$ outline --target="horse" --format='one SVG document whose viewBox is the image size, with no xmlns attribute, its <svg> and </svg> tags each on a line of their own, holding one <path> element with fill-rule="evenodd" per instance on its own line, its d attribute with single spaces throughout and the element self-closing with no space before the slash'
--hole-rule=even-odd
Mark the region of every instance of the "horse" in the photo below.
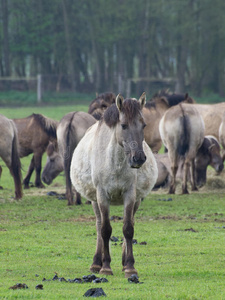
<svg viewBox="0 0 225 300">
<path fill-rule="evenodd" d="M 158 152 L 162 146 L 162 142 L 161 137 L 159 131 L 159 123 L 165 112 L 171 107 L 183 102 L 183 103 L 187 103 L 194 104 L 196 101 L 187 94 L 170 94 L 166 91 L 161 91 L 154 95 L 151 100 L 147 102 L 143 110 L 143 114 L 145 119 L 146 125 L 144 132 L 145 140 L 155 154 Z"/>
<path fill-rule="evenodd" d="M 151 150 L 144 140 L 144 131 L 145 123 L 142 112 L 146 99 L 144 92 L 138 100 L 131 98 L 125 99 L 119 94 L 116 98 L 116 103 L 110 106 L 105 112 L 102 119 L 91 127 L 86 133 L 79 143 L 73 154 L 71 165 L 71 180 L 74 187 L 82 196 L 91 201 L 96 217 L 97 241 L 96 250 L 90 270 L 94 272 L 107 275 L 114 275 L 110 266 L 111 258 L 109 248 L 109 241 L 112 231 L 109 216 L 109 209 L 110 205 L 124 205 L 123 231 L 124 237 L 122 260 L 123 269 L 126 278 L 133 274 L 137 274 L 134 264 L 134 259 L 132 247 L 132 243 L 134 232 L 134 216 L 142 199 L 148 195 L 152 189 L 156 181 L 158 172 L 156 162 Z"/>
<path fill-rule="evenodd" d="M 96 120 L 100 120 L 105 110 L 114 103 L 115 103 L 115 99 L 116 95 L 114 93 L 110 92 L 106 92 L 106 93 L 99 94 L 90 104 L 89 106 L 88 113 L 92 115 Z"/>
<path fill-rule="evenodd" d="M 8 168 L 9 168 L 10 172 L 13 177 L 15 189 L 15 199 L 19 199 L 22 198 L 22 185 L 21 164 L 19 156 L 19 146 L 18 141 L 17 130 L 15 125 L 13 121 L 0 114 L 0 156 L 3 160 Z M 2 172 L 2 167 L 0 165 L 0 177 Z"/>
<path fill-rule="evenodd" d="M 220 153 L 220 145 L 218 141 L 215 137 L 211 136 L 205 136 L 203 142 L 201 146 L 198 150 L 195 159 L 195 178 L 197 187 L 201 187 L 206 184 L 207 174 L 207 168 L 209 165 L 214 168 L 217 174 L 221 173 L 224 167 L 223 164 L 223 160 Z M 172 175 L 169 157 L 167 152 L 163 154 L 154 154 L 157 162 L 158 170 L 158 176 L 157 181 L 154 187 L 156 189 L 161 187 L 166 188 L 170 182 Z M 178 166 L 177 177 L 182 180 L 183 170 L 183 161 L 180 161 Z M 190 173 L 188 177 L 190 179 Z"/>
<path fill-rule="evenodd" d="M 225 112 L 223 112 L 222 119 L 221 123 L 219 127 L 219 141 L 223 149 L 223 152 L 222 157 L 224 162 L 225 158 Z"/>
<path fill-rule="evenodd" d="M 68 205 L 73 205 L 73 197 L 72 186 L 70 176 L 70 166 L 73 152 L 79 142 L 84 135 L 87 129 L 95 123 L 96 119 L 89 114 L 84 112 L 70 112 L 61 119 L 58 125 L 56 133 L 57 137 L 57 143 L 50 142 L 47 148 L 47 160 L 46 164 L 42 173 L 42 179 L 47 185 L 51 184 L 53 180 L 57 177 L 59 173 L 65 170 L 66 184 L 66 197 L 68 201 Z M 75 204 L 81 204 L 81 199 L 80 194 L 75 191 Z"/>
<path fill-rule="evenodd" d="M 201 146 L 203 142 L 204 138 L 204 123 L 202 118 L 198 112 L 193 105 L 183 103 L 172 107 L 165 113 L 160 122 L 159 127 L 160 134 L 165 147 L 168 149 L 168 153 L 171 164 L 172 175 L 172 179 L 170 184 L 169 193 L 174 195 L 176 187 L 175 182 L 178 167 L 178 163 L 181 158 L 184 158 L 183 183 L 182 186 L 182 194 L 188 194 L 187 185 L 187 179 L 188 171 L 190 168 L 191 183 L 192 191 L 198 190 L 196 185 L 195 174 L 195 158 L 198 150 Z"/>
<path fill-rule="evenodd" d="M 28 189 L 31 176 L 35 168 L 36 173 L 35 184 L 36 188 L 44 188 L 40 175 L 41 173 L 42 157 L 50 141 L 56 141 L 56 129 L 58 122 L 44 116 L 40 114 L 34 114 L 33 114 L 25 118 L 17 119 L 13 119 L 18 131 L 19 147 L 19 154 L 20 158 L 27 156 L 33 152 L 33 155 L 28 171 L 23 181 L 24 187 L 26 189 Z"/>
<path fill-rule="evenodd" d="M 187 94 L 181 94 L 169 93 L 168 90 L 162 90 L 157 93 L 148 101 L 146 103 L 142 113 L 143 113 L 146 125 L 144 132 L 145 140 L 151 148 L 153 152 L 158 152 L 162 145 L 161 137 L 160 136 L 158 126 L 159 128 L 159 122 L 162 117 L 167 109 L 168 109 L 172 106 L 176 105 L 181 102 L 190 103 L 195 103 L 195 100 Z M 102 93 L 95 99 L 90 103 L 88 113 L 92 114 L 97 120 L 101 119 L 107 107 L 111 106 L 115 101 L 115 94 L 111 93 Z"/>
<path fill-rule="evenodd" d="M 212 135 L 216 137 L 219 141 L 219 128 L 221 124 L 223 119 L 223 115 L 225 111 L 225 102 L 220 102 L 222 103 L 210 104 L 194 104 L 195 107 L 198 111 L 202 117 L 205 123 L 205 134 L 208 135 Z"/>
</svg>

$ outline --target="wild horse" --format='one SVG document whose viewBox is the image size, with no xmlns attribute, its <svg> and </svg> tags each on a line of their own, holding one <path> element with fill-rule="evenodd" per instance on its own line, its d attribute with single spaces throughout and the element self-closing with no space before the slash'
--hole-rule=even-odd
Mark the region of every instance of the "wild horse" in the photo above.
<svg viewBox="0 0 225 300">
<path fill-rule="evenodd" d="M 134 264 L 134 259 L 132 246 L 132 242 L 134 231 L 134 216 L 142 199 L 150 193 L 156 181 L 158 172 L 155 159 L 150 149 L 144 140 L 144 132 L 145 122 L 142 113 L 142 109 L 147 98 L 144 93 L 138 101 L 135 99 L 124 99 L 120 94 L 116 98 L 116 104 L 111 105 L 105 112 L 102 119 L 91 127 L 86 133 L 76 148 L 74 152 L 71 164 L 71 181 L 77 191 L 88 200 L 92 201 L 93 208 L 96 216 L 97 240 L 96 252 L 93 259 L 93 263 L 89 269 L 93 272 L 97 272 L 108 275 L 113 274 L 110 265 L 111 259 L 109 249 L 109 241 L 112 230 L 110 223 L 109 212 L 110 205 L 124 205 L 124 221 L 123 230 L 124 238 L 122 260 L 123 269 L 126 278 L 133 274 L 137 274 Z"/>
</svg>

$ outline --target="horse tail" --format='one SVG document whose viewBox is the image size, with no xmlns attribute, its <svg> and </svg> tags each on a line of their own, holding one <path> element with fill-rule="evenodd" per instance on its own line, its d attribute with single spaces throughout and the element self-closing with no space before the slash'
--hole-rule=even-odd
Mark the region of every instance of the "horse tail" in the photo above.
<svg viewBox="0 0 225 300">
<path fill-rule="evenodd" d="M 77 145 L 78 144 L 76 135 L 73 130 L 72 125 L 73 120 L 75 115 L 77 112 L 73 112 L 69 121 L 66 128 L 65 133 L 66 154 L 64 157 L 64 169 L 66 180 L 66 186 L 67 192 L 68 204 L 72 204 L 72 185 L 70 175 L 70 169 L 72 157 L 74 151 Z M 79 202 L 81 200 L 77 201 Z M 76 203 L 79 204 L 81 204 L 80 203 Z"/>
<path fill-rule="evenodd" d="M 21 167 L 21 163 L 19 155 L 19 142 L 17 133 L 17 129 L 13 121 L 11 121 L 12 126 L 13 128 L 14 136 L 12 142 L 11 161 L 10 172 L 13 177 L 15 186 L 15 198 L 18 199 L 22 198 L 23 193 L 22 192 L 22 178 Z"/>
<path fill-rule="evenodd" d="M 179 142 L 177 146 L 177 152 L 179 156 L 184 157 L 187 152 L 189 151 L 190 143 L 190 127 L 189 125 L 190 121 L 188 115 L 186 115 L 181 104 L 179 104 L 180 109 L 182 114 L 180 118 L 181 128 L 181 136 L 179 140 Z"/>
</svg>

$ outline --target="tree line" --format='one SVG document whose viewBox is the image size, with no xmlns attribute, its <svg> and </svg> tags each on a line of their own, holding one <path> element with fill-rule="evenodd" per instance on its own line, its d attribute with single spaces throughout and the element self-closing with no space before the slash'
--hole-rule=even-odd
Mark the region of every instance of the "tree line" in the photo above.
<svg viewBox="0 0 225 300">
<path fill-rule="evenodd" d="M 105 91 L 119 92 L 126 89 L 128 79 L 133 79 L 131 89 L 141 89 L 153 82 L 174 82 L 174 87 L 177 92 L 191 91 L 195 96 L 200 96 L 204 93 L 214 93 L 224 96 L 225 70 L 225 20 L 224 16 L 225 4 L 224 0 L 138 0 L 47 0 L 0 0 L 0 77 L 16 76 L 20 78 L 40 74 L 54 75 L 58 82 L 67 81 L 72 90 L 80 92 Z"/>
</svg>

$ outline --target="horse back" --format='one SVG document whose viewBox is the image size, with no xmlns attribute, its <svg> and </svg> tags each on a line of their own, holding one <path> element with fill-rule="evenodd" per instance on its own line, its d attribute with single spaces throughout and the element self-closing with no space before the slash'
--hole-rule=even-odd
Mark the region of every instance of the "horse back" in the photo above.
<svg viewBox="0 0 225 300">
<path fill-rule="evenodd" d="M 204 123 L 198 111 L 194 108 L 192 104 L 180 104 L 170 108 L 165 114 L 160 122 L 160 132 L 163 142 L 166 147 L 171 149 L 173 153 L 175 153 L 180 156 L 185 156 L 189 152 L 193 152 L 200 147 L 203 141 L 204 137 Z"/>
</svg>

